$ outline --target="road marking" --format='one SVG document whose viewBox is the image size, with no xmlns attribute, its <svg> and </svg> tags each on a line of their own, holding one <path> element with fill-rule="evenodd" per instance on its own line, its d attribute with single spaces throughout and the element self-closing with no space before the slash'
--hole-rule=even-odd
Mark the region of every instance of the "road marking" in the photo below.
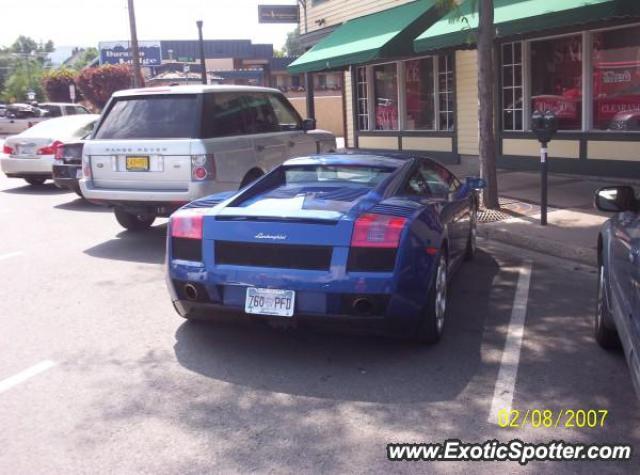
<svg viewBox="0 0 640 475">
<path fill-rule="evenodd" d="M 0 255 L 0 260 L 8 259 L 14 257 L 16 257 L 23 254 L 23 252 L 21 251 L 16 251 L 18 252 L 14 252 L 6 254 Z"/>
<path fill-rule="evenodd" d="M 497 378 L 488 422 L 498 424 L 498 411 L 503 410 L 510 411 L 513 399 L 524 332 L 532 266 L 531 260 L 526 260 L 520 269 L 508 331 Z"/>
<path fill-rule="evenodd" d="M 0 381 L 0 394 L 37 375 L 55 366 L 57 364 L 50 360 L 44 360 L 29 368 L 4 380 Z"/>
</svg>

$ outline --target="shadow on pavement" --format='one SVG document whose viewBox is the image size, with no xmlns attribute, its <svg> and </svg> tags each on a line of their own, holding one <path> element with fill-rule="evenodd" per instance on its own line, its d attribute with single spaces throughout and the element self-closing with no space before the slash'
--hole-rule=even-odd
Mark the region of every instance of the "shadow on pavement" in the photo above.
<svg viewBox="0 0 640 475">
<path fill-rule="evenodd" d="M 61 189 L 57 187 L 52 183 L 44 183 L 46 184 L 33 186 L 28 184 L 14 188 L 12 188 L 1 190 L 5 193 L 15 194 L 38 195 L 54 195 L 67 193 L 71 193 L 71 191 L 66 189 Z"/>
<path fill-rule="evenodd" d="M 93 212 L 106 213 L 112 213 L 112 209 L 108 207 L 104 206 L 95 205 L 82 198 L 77 198 L 68 202 L 60 204 L 54 206 L 54 208 L 59 209 L 73 211 Z"/>
<path fill-rule="evenodd" d="M 164 262 L 166 242 L 166 224 L 161 224 L 153 227 L 147 231 L 136 233 L 125 231 L 120 232 L 115 238 L 97 245 L 84 251 L 89 256 L 106 259 L 120 260 L 144 263 L 160 264 Z"/>
<path fill-rule="evenodd" d="M 356 336 L 324 331 L 320 333 L 306 329 L 279 331 L 260 325 L 236 322 L 186 322 L 176 332 L 175 353 L 180 364 L 192 371 L 214 379 L 262 390 L 324 399 L 392 403 L 453 400 L 464 389 L 481 367 L 480 350 L 487 316 L 496 311 L 489 309 L 492 284 L 499 270 L 497 262 L 488 254 L 480 251 L 477 259 L 463 267 L 452 283 L 446 335 L 438 345 L 424 346 L 411 341 L 369 336 Z"/>
</svg>

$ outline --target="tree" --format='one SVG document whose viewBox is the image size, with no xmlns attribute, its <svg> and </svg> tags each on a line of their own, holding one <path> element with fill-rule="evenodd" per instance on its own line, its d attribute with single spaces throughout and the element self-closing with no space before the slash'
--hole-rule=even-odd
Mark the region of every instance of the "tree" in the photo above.
<svg viewBox="0 0 640 475">
<path fill-rule="evenodd" d="M 39 47 L 37 42 L 31 38 L 23 35 L 20 35 L 14 42 L 10 48 L 11 52 L 28 54 L 34 51 L 38 51 Z"/>
<path fill-rule="evenodd" d="M 300 41 L 300 30 L 298 26 L 292 32 L 287 33 L 287 38 L 282 50 L 284 56 L 293 57 L 301 56 L 304 52 L 304 48 Z"/>
<path fill-rule="evenodd" d="M 99 53 L 97 49 L 93 47 L 85 49 L 80 58 L 71 65 L 75 70 L 80 70 L 87 66 L 97 58 Z"/>
<path fill-rule="evenodd" d="M 46 96 L 44 90 L 41 85 L 41 78 L 43 74 L 43 68 L 39 61 L 29 58 L 19 60 L 15 65 L 13 70 L 7 78 L 4 85 L 4 90 L 2 95 L 3 99 L 9 102 L 27 102 L 27 92 L 34 91 L 36 95 L 36 100 L 41 101 L 45 100 Z"/>
<path fill-rule="evenodd" d="M 493 0 L 470 0 L 472 12 L 478 13 L 478 27 L 473 36 L 477 46 L 478 73 L 479 127 L 479 153 L 481 165 L 481 174 L 487 184 L 483 194 L 484 207 L 491 209 L 499 209 L 497 182 L 497 166 L 494 125 L 494 49 L 495 32 Z M 469 19 L 463 16 L 456 0 L 438 0 L 439 6 L 446 11 L 454 11 L 455 18 L 465 24 L 465 29 L 469 29 Z"/>
<path fill-rule="evenodd" d="M 42 78 L 42 84 L 50 101 L 58 102 L 72 102 L 69 91 L 69 86 L 75 83 L 76 72 L 68 68 L 61 68 L 56 70 L 52 70 L 45 72 Z"/>
<path fill-rule="evenodd" d="M 85 68 L 78 76 L 76 80 L 76 84 L 83 96 L 96 107 L 100 109 L 104 106 L 113 93 L 119 90 L 130 88 L 133 77 L 131 66 L 123 64 L 121 65 L 105 65 L 94 68 Z"/>
</svg>

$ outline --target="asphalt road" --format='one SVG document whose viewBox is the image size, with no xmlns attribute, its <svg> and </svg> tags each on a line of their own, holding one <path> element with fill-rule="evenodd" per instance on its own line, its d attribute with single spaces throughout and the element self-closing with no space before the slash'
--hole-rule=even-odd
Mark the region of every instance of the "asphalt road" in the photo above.
<svg viewBox="0 0 640 475">
<path fill-rule="evenodd" d="M 622 354 L 602 351 L 591 338 L 591 318 L 594 305 L 595 271 L 563 261 L 484 242 L 476 260 L 463 268 L 451 285 L 447 332 L 441 344 L 431 347 L 385 338 L 303 330 L 287 331 L 235 322 L 208 324 L 188 324 L 174 313 L 165 288 L 163 269 L 165 226 L 159 223 L 146 236 L 123 233 L 109 211 L 88 204 L 53 187 L 31 188 L 21 181 L 0 177 L 0 472 L 16 474 L 53 473 L 245 473 L 390 473 L 634 473 L 639 457 L 629 462 L 531 463 L 523 468 L 515 463 L 440 462 L 436 463 L 387 462 L 385 449 L 387 442 L 440 442 L 453 437 L 468 442 L 519 439 L 535 443 L 556 440 L 591 443 L 626 442 L 640 449 L 640 413 Z M 530 261 L 532 272 L 522 317 L 526 315 L 519 364 L 511 366 L 515 377 L 513 409 L 608 409 L 610 414 L 603 429 L 505 429 L 488 420 L 507 341 L 513 337 L 509 330 L 518 282 Z"/>
</svg>

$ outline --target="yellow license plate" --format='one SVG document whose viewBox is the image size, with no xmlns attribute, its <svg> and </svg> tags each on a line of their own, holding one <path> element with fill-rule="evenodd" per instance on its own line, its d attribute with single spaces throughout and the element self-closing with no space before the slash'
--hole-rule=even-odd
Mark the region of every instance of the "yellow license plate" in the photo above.
<svg viewBox="0 0 640 475">
<path fill-rule="evenodd" d="M 126 166 L 127 170 L 132 171 L 149 171 L 149 156 L 130 156 L 126 158 Z"/>
</svg>

